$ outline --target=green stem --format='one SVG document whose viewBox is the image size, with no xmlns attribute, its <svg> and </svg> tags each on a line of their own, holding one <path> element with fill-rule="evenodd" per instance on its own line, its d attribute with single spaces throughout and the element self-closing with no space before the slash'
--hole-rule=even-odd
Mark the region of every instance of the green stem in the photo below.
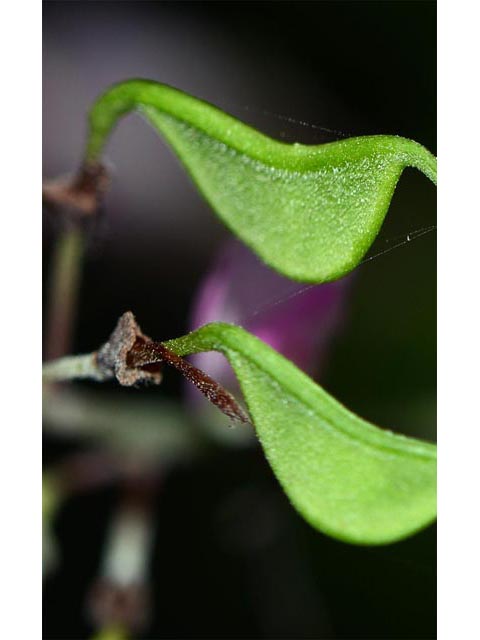
<svg viewBox="0 0 480 640">
<path fill-rule="evenodd" d="M 60 357 L 70 351 L 74 327 L 81 270 L 81 265 L 84 252 L 84 231 L 77 225 L 72 225 L 62 231 L 54 251 L 48 297 L 49 301 L 45 355 L 48 360 Z"/>
<path fill-rule="evenodd" d="M 90 379 L 98 381 L 103 381 L 113 377 L 113 373 L 110 377 L 106 372 L 99 369 L 96 359 L 96 353 L 86 354 L 62 357 L 48 362 L 43 365 L 42 376 L 44 382 L 59 382 L 77 379 Z"/>
</svg>

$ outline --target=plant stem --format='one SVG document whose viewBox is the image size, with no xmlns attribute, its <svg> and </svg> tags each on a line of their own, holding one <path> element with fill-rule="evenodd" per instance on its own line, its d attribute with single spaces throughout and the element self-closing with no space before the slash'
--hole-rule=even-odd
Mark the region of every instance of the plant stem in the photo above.
<svg viewBox="0 0 480 640">
<path fill-rule="evenodd" d="M 95 352 L 89 354 L 85 354 L 63 357 L 44 364 L 42 370 L 43 382 L 58 382 L 84 378 L 100 381 L 104 381 L 114 376 L 109 375 L 104 371 L 100 370 L 97 364 Z"/>
<path fill-rule="evenodd" d="M 84 252 L 84 232 L 78 225 L 72 224 L 63 230 L 57 240 L 54 252 L 48 296 L 48 305 L 47 334 L 45 352 L 47 360 L 55 359 L 70 351 L 74 328 L 82 259 Z"/>
</svg>

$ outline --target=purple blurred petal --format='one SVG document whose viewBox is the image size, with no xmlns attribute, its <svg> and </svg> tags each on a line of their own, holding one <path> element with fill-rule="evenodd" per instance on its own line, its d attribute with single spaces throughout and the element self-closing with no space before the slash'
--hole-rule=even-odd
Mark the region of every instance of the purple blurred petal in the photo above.
<svg viewBox="0 0 480 640">
<path fill-rule="evenodd" d="M 193 307 L 191 328 L 195 329 L 214 320 L 238 324 L 257 336 L 288 358 L 307 373 L 314 375 L 321 371 L 326 359 L 329 342 L 341 325 L 345 312 L 346 293 L 349 287 L 350 277 L 332 283 L 311 286 L 294 282 L 281 276 L 262 263 L 248 248 L 236 241 L 230 241 L 223 249 L 210 272 L 200 286 Z M 233 375 L 226 359 L 219 354 L 212 352 L 195 355 L 193 360 L 195 365 L 205 370 L 223 385 L 233 385 Z"/>
</svg>

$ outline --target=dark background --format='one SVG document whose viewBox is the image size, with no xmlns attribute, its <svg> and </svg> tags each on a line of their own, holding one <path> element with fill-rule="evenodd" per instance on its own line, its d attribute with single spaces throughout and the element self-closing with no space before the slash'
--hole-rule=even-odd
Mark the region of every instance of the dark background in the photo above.
<svg viewBox="0 0 480 640">
<path fill-rule="evenodd" d="M 337 138 L 335 134 L 293 120 L 353 135 L 388 133 L 414 138 L 435 153 L 436 117 L 436 5 L 432 2 L 45 2 L 44 11 L 44 175 L 51 178 L 74 169 L 81 160 L 87 107 L 111 83 L 131 77 L 147 77 L 171 84 L 215 104 L 273 136 L 312 144 Z M 435 638 L 435 531 L 433 526 L 403 542 L 380 548 L 353 547 L 330 539 L 311 529 L 289 506 L 259 449 L 240 451 L 220 450 L 215 456 L 180 466 L 166 477 L 156 502 L 157 533 L 152 569 L 154 617 L 143 638 Z M 105 204 L 105 218 L 91 238 L 81 294 L 74 351 L 91 351 L 106 339 L 120 313 L 131 308 L 147 333 L 161 340 L 187 331 L 192 296 L 228 233 L 209 210 L 169 150 L 141 120 L 129 115 L 120 125 L 107 149 L 115 178 Z M 350 408 L 376 423 L 422 438 L 435 439 L 435 233 L 430 233 L 358 267 L 346 325 L 338 336 L 321 383 Z M 85 609 L 86 594 L 95 575 L 107 526 L 121 490 L 116 485 L 66 501 L 54 524 L 63 557 L 60 567 L 45 581 L 44 638 L 86 638 L 92 631 Z M 435 190 L 422 175 L 408 169 L 400 181 L 384 228 L 371 254 L 382 252 L 411 231 L 435 224 Z M 83 444 L 45 436 L 44 460 L 47 467 Z M 158 393 L 182 401 L 182 384 L 172 375 Z M 44 236 L 46 278 L 55 226 L 47 215 Z"/>
</svg>

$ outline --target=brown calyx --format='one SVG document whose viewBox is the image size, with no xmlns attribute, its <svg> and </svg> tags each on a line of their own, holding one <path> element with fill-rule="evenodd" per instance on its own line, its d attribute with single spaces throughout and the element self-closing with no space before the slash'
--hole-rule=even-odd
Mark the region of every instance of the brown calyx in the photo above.
<svg viewBox="0 0 480 640">
<path fill-rule="evenodd" d="M 110 181 L 107 171 L 100 162 L 84 164 L 76 176 L 59 178 L 54 180 L 45 182 L 42 189 L 42 196 L 44 204 L 66 212 L 75 217 L 89 217 L 96 213 L 100 205 L 103 196 L 109 185 Z"/>
<path fill-rule="evenodd" d="M 96 354 L 96 360 L 98 368 L 105 378 L 115 377 L 124 386 L 131 386 L 141 381 L 148 381 L 158 384 L 162 381 L 161 364 L 163 363 L 175 368 L 191 383 L 197 387 L 207 399 L 232 420 L 246 423 L 250 422 L 250 417 L 238 403 L 231 393 L 207 374 L 176 354 L 161 343 L 152 340 L 142 332 L 135 320 L 133 313 L 129 311 L 122 315 L 109 339 Z"/>
<path fill-rule="evenodd" d="M 147 364 L 139 366 L 132 361 L 131 354 L 135 349 L 152 341 L 142 332 L 132 312 L 128 311 L 120 317 L 114 330 L 109 339 L 98 351 L 96 357 L 98 367 L 107 377 L 114 376 L 122 386 L 132 386 L 144 380 L 159 385 L 162 379 L 161 367 L 159 363 Z"/>
</svg>

